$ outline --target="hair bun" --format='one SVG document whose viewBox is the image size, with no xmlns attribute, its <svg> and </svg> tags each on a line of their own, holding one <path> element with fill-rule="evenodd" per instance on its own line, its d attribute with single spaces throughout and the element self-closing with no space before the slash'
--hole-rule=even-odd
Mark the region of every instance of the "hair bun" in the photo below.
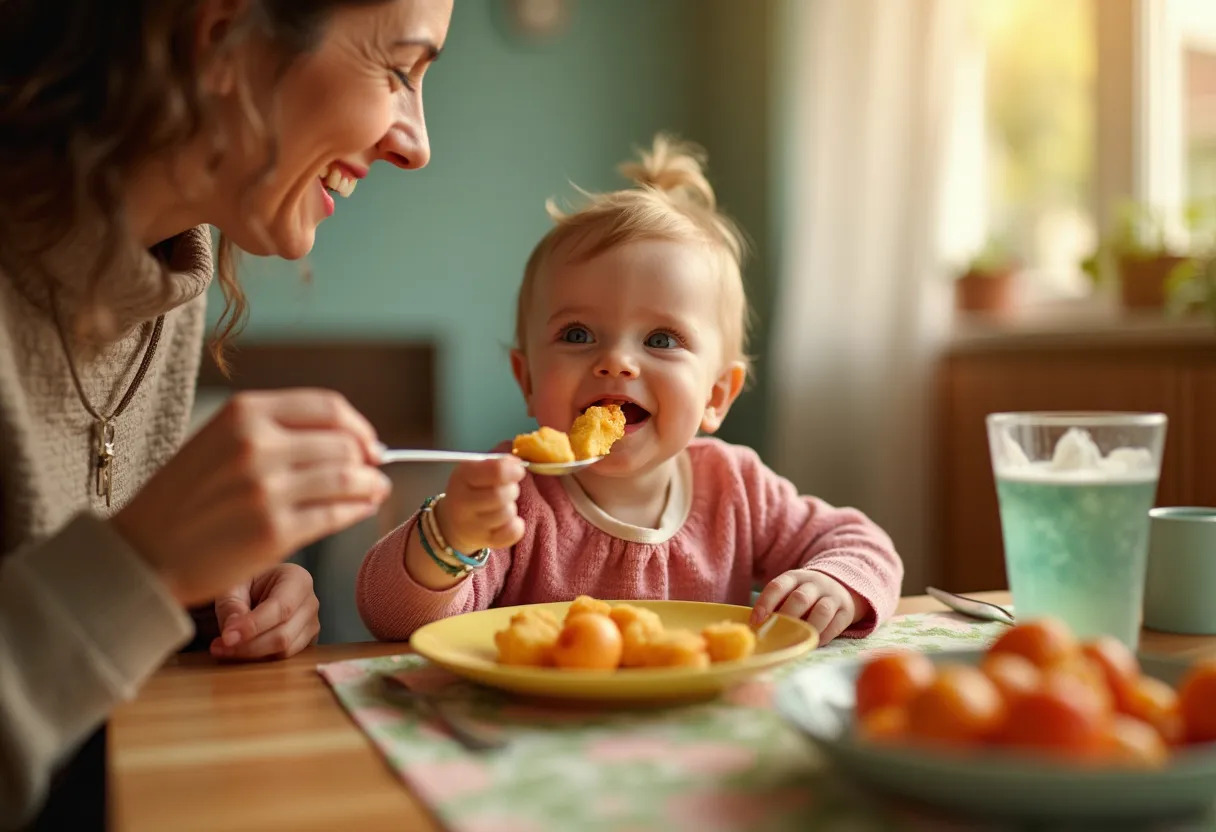
<svg viewBox="0 0 1216 832">
<path fill-rule="evenodd" d="M 624 163 L 619 168 L 620 172 L 643 188 L 649 188 L 663 192 L 675 201 L 692 203 L 711 210 L 716 207 L 716 197 L 703 169 L 707 157 L 703 148 L 695 144 L 679 140 L 667 134 L 658 134 L 650 150 L 640 152 L 638 160 Z"/>
</svg>

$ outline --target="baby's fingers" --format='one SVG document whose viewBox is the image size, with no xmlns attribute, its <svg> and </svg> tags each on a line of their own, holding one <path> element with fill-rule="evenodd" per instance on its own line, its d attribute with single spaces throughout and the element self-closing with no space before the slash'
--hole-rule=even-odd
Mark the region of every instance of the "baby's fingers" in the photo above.
<svg viewBox="0 0 1216 832">
<path fill-rule="evenodd" d="M 505 457 L 480 462 L 466 463 L 459 466 L 454 473 L 454 477 L 458 477 L 462 483 L 471 489 L 481 489 L 492 488 L 522 481 L 526 471 L 518 459 L 511 457 Z"/>
<path fill-rule="evenodd" d="M 488 548 L 497 549 L 506 549 L 516 544 L 524 536 L 525 526 L 523 519 L 515 516 L 503 524 L 492 529 L 489 534 Z"/>
<path fill-rule="evenodd" d="M 784 573 L 771 581 L 764 589 L 755 603 L 751 619 L 752 626 L 759 626 L 781 603 L 785 599 L 798 583 L 797 577 L 789 573 Z"/>
</svg>

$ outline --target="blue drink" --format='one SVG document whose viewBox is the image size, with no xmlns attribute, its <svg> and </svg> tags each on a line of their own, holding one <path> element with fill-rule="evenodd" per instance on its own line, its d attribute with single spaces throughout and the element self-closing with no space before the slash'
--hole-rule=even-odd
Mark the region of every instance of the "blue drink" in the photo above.
<svg viewBox="0 0 1216 832">
<path fill-rule="evenodd" d="M 1064 620 L 1081 639 L 1109 633 L 1134 650 L 1138 644 L 1150 522 L 1148 513 L 1154 502 L 1157 482 L 1154 471 L 1147 477 L 1059 476 L 1043 470 L 998 474 L 997 484 L 1008 577 L 1018 619 L 1024 620 L 1049 614 Z"/>
</svg>

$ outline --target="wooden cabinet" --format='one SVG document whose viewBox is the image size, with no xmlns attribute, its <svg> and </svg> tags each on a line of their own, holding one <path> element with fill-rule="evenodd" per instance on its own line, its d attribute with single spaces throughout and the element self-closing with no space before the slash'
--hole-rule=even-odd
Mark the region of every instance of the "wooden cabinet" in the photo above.
<svg viewBox="0 0 1216 832">
<path fill-rule="evenodd" d="M 1203 325 L 1165 332 L 1132 334 L 1115 332 L 1091 337 L 1024 337 L 992 338 L 956 345 L 941 361 L 937 384 L 938 468 L 937 533 L 938 571 L 943 587 L 957 592 L 1006 587 L 998 508 L 987 443 L 985 416 L 992 412 L 1030 410 L 1107 410 L 1164 412 L 1169 420 L 1161 481 L 1157 496 L 1157 505 L 1216 505 L 1216 332 Z"/>
</svg>

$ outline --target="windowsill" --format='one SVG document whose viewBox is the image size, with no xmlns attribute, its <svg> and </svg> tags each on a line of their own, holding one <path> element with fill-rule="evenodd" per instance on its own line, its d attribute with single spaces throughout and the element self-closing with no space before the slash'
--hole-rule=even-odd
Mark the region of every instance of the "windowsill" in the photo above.
<svg viewBox="0 0 1216 832">
<path fill-rule="evenodd" d="M 1088 298 L 1026 307 L 999 319 L 956 314 L 946 350 L 951 353 L 1005 349 L 1153 346 L 1216 346 L 1216 321 L 1201 313 L 1181 318 L 1157 310 L 1143 311 L 1125 310 L 1109 299 Z"/>
</svg>

